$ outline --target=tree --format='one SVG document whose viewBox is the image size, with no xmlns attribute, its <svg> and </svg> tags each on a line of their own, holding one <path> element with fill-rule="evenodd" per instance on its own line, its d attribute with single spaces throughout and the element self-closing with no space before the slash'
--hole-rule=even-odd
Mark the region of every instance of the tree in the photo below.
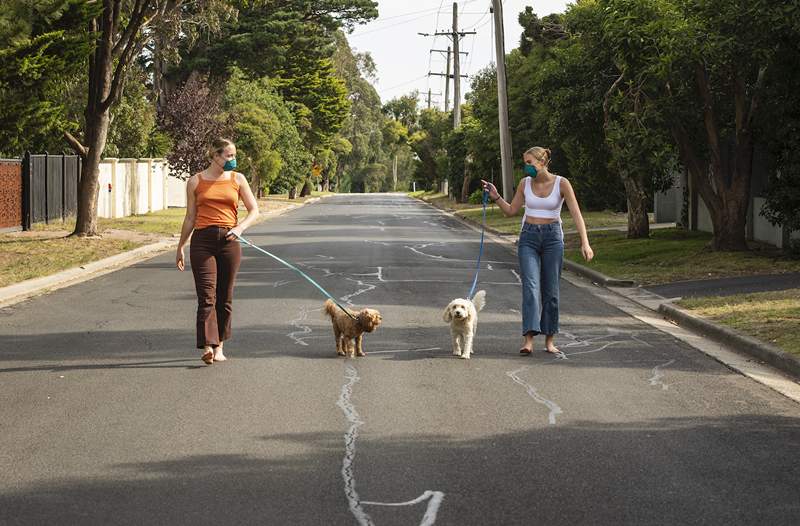
<svg viewBox="0 0 800 526">
<path fill-rule="evenodd" d="M 767 78 L 771 77 L 780 93 L 793 89 L 779 68 L 787 63 L 781 53 L 798 54 L 795 44 L 799 36 L 795 21 L 799 7 L 795 1 L 786 5 L 766 0 L 754 0 L 745 4 L 731 0 L 603 0 L 598 5 L 606 17 L 603 21 L 604 43 L 612 53 L 621 71 L 631 80 L 648 79 L 641 85 L 642 103 L 663 116 L 692 184 L 696 187 L 710 214 L 714 232 L 711 247 L 716 250 L 747 250 L 745 226 L 749 204 L 755 145 L 767 135 L 765 130 L 785 111 L 765 100 Z"/>
<path fill-rule="evenodd" d="M 94 46 L 88 60 L 88 73 L 87 106 L 84 113 L 85 119 L 83 137 L 75 137 L 68 131 L 63 132 L 70 146 L 82 157 L 82 175 L 80 180 L 76 226 L 73 235 L 90 236 L 97 234 L 96 206 L 99 183 L 99 166 L 106 143 L 110 121 L 110 109 L 120 96 L 130 64 L 140 55 L 147 36 L 144 30 L 165 17 L 170 16 L 180 8 L 182 0 L 137 0 L 132 3 L 122 0 L 103 0 L 101 10 L 89 21 L 88 28 L 89 37 Z"/>
<path fill-rule="evenodd" d="M 248 80 L 240 70 L 234 70 L 226 86 L 223 102 L 225 110 L 222 119 L 232 123 L 234 138 L 237 144 L 237 154 L 243 161 L 242 172 L 251 177 L 252 186 L 260 195 L 274 191 L 283 191 L 295 186 L 304 180 L 310 169 L 311 154 L 303 144 L 291 111 L 268 78 Z"/>
<path fill-rule="evenodd" d="M 64 131 L 77 129 L 78 124 L 67 112 L 69 97 L 65 96 L 72 80 L 80 77 L 82 61 L 91 48 L 89 36 L 82 28 L 98 8 L 85 0 L 8 0 L 0 14 L 0 146 L 0 154 L 11 156 L 21 155 L 24 150 L 59 150 L 62 143 L 61 136 Z"/>
<path fill-rule="evenodd" d="M 173 174 L 184 179 L 204 169 L 208 163 L 206 150 L 213 139 L 229 135 L 231 129 L 221 118 L 221 93 L 212 90 L 207 78 L 198 74 L 191 76 L 183 86 L 172 94 L 161 117 L 161 128 L 171 136 L 173 143 L 173 150 L 166 156 Z"/>
</svg>

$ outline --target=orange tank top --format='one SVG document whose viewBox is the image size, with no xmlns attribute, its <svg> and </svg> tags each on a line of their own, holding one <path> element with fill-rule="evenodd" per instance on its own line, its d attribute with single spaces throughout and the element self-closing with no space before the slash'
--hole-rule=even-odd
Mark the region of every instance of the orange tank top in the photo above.
<svg viewBox="0 0 800 526">
<path fill-rule="evenodd" d="M 196 215 L 194 228 L 199 229 L 211 226 L 219 226 L 229 228 L 236 227 L 238 220 L 239 186 L 236 182 L 236 174 L 232 171 L 230 179 L 212 181 L 206 180 L 198 175 L 198 184 L 195 190 L 196 202 Z"/>
</svg>

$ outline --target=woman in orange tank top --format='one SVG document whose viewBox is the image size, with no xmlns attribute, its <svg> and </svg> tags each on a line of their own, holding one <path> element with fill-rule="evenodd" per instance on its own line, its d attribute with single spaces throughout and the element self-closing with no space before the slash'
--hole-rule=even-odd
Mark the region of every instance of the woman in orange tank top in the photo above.
<svg viewBox="0 0 800 526">
<path fill-rule="evenodd" d="M 181 271 L 185 269 L 184 248 L 191 235 L 190 258 L 198 300 L 196 328 L 197 348 L 203 349 L 202 360 L 207 364 L 226 360 L 223 350 L 223 342 L 230 338 L 233 290 L 235 279 L 241 260 L 241 247 L 237 239 L 259 216 L 257 202 L 243 174 L 233 171 L 236 167 L 236 149 L 233 143 L 223 138 L 213 142 L 208 152 L 209 166 L 203 171 L 192 176 L 187 182 L 187 208 L 176 256 L 176 266 Z M 241 198 L 249 213 L 243 221 L 238 222 L 238 205 Z"/>
</svg>

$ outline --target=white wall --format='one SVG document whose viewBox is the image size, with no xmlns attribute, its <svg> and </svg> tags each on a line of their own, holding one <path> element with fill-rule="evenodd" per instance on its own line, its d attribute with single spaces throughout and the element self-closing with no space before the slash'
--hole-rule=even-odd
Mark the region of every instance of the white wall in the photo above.
<svg viewBox="0 0 800 526">
<path fill-rule="evenodd" d="M 168 207 L 186 207 L 186 181 L 176 176 L 170 175 L 167 179 L 167 201 Z"/>
<path fill-rule="evenodd" d="M 168 179 L 169 169 L 165 159 L 126 159 L 106 158 L 100 164 L 98 199 L 98 217 L 111 218 L 123 217 L 135 214 L 143 214 L 164 209 L 168 198 Z M 109 183 L 111 187 L 109 192 Z"/>
</svg>

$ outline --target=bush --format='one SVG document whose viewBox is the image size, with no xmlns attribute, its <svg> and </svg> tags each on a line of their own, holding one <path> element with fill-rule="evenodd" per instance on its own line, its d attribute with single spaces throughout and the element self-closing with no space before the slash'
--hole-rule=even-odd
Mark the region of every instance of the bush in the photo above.
<svg viewBox="0 0 800 526">
<path fill-rule="evenodd" d="M 477 188 L 472 194 L 471 193 L 468 199 L 468 202 L 472 204 L 482 204 L 483 195 L 483 191 L 481 188 Z"/>
</svg>

